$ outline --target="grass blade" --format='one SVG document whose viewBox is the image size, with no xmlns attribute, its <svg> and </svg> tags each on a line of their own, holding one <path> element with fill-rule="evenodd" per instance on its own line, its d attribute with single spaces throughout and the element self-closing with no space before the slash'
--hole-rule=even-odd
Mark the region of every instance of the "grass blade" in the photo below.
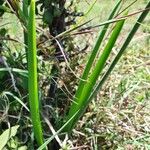
<svg viewBox="0 0 150 150">
<path fill-rule="evenodd" d="M 78 110 L 79 112 L 71 122 L 65 129 L 66 131 L 70 132 L 71 130 L 74 126 L 82 114 L 84 112 L 90 101 L 88 101 L 88 98 L 93 89 L 100 74 L 103 69 L 106 62 L 116 41 L 123 26 L 125 20 L 121 20 L 123 21 L 118 22 L 115 27 L 109 40 L 103 52 L 91 74 L 88 80 L 83 87 L 82 92 L 80 96 L 76 101 L 77 102 L 72 104 L 70 109 L 69 114 L 67 117 L 67 120 L 73 116 Z"/>
<path fill-rule="evenodd" d="M 26 70 L 24 70 L 16 68 L 0 68 L 0 73 L 3 72 L 9 72 L 10 71 L 21 75 L 25 77 L 28 77 L 28 71 Z"/>
<path fill-rule="evenodd" d="M 23 103 L 21 99 L 16 96 L 12 93 L 5 91 L 4 90 L 3 94 L 8 95 L 12 97 L 17 101 L 29 112 L 29 110 L 27 106 L 25 106 L 27 105 Z"/>
<path fill-rule="evenodd" d="M 115 66 L 118 62 L 126 49 L 131 41 L 133 37 L 139 28 L 141 24 L 144 20 L 148 14 L 150 10 L 147 8 L 150 8 L 150 0 L 146 7 L 145 9 L 146 10 L 142 12 L 142 13 L 136 22 L 134 26 L 130 32 L 126 40 L 118 53 L 112 62 L 106 73 L 105 73 L 100 81 L 95 88 L 95 90 L 94 90 L 89 98 L 89 101 L 92 100 L 92 99 L 97 93 L 101 88 L 104 83 L 114 68 Z"/>
<path fill-rule="evenodd" d="M 28 73 L 29 77 L 28 80 L 29 98 L 30 110 L 33 127 L 35 137 L 37 142 L 39 146 L 43 144 L 43 137 L 41 124 L 40 120 L 39 107 L 38 90 L 37 77 L 37 71 L 36 46 L 36 34 L 35 17 L 35 0 L 31 0 L 30 7 L 29 15 L 28 26 Z"/>
<path fill-rule="evenodd" d="M 23 3 L 23 8 L 22 8 L 25 19 L 26 20 L 24 24 L 24 29 L 23 30 L 24 36 L 24 40 L 26 55 L 26 59 L 27 57 L 27 53 L 28 49 L 27 47 L 28 39 L 28 34 L 26 28 L 27 30 L 27 24 L 26 23 L 28 19 L 28 0 L 24 0 Z M 27 59 L 27 60 L 28 60 L 29 59 Z"/>
<path fill-rule="evenodd" d="M 78 99 L 82 92 L 82 90 L 84 86 L 84 84 L 87 79 L 91 68 L 95 59 L 99 49 L 106 33 L 109 26 L 109 24 L 106 24 L 103 28 L 101 32 L 100 33 L 94 48 L 88 61 L 83 73 L 82 77 L 80 77 L 84 80 L 80 80 L 77 91 L 76 90 L 75 98 Z M 117 10 L 121 3 L 121 0 L 119 1 L 118 2 L 111 13 L 108 19 L 109 20 L 111 20 L 115 14 Z"/>
</svg>

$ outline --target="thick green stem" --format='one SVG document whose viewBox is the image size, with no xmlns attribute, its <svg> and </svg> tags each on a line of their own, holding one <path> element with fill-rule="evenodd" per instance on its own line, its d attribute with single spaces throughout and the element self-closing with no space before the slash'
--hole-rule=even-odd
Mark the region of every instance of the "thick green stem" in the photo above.
<svg viewBox="0 0 150 150">
<path fill-rule="evenodd" d="M 35 0 L 31 0 L 30 7 L 28 23 L 27 32 L 28 30 L 28 69 L 29 77 L 28 82 L 29 96 L 30 110 L 33 127 L 35 137 L 37 142 L 39 146 L 43 144 L 43 136 L 41 124 L 40 120 L 39 105 L 38 90 L 37 73 L 37 62 L 36 41 L 36 34 L 35 17 Z"/>
</svg>

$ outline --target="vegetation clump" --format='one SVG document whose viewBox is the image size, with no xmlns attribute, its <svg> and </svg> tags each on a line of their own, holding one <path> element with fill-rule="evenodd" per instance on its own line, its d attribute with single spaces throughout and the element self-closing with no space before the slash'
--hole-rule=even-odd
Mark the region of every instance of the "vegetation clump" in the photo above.
<svg viewBox="0 0 150 150">
<path fill-rule="evenodd" d="M 150 132 L 149 128 L 150 124 L 149 98 L 150 100 L 149 83 L 149 37 L 149 20 L 150 0 L 137 2 L 137 0 L 127 1 L 122 0 L 107 2 L 92 1 L 58 0 L 25 0 L 21 1 L 1 0 L 0 3 L 0 117 L 0 149 L 59 149 L 65 150 L 78 149 L 118 149 L 150 149 Z"/>
</svg>

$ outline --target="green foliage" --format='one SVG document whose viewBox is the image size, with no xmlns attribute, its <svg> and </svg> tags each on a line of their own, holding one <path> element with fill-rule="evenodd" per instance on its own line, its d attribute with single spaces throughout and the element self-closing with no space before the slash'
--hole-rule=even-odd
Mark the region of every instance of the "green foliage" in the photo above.
<svg viewBox="0 0 150 150">
<path fill-rule="evenodd" d="M 79 114 L 77 114 L 76 118 L 72 121 L 72 125 L 70 122 L 69 126 L 66 127 L 67 131 L 69 131 L 74 127 L 75 123 L 83 113 L 87 107 L 90 101 L 88 101 L 88 98 L 92 92 L 95 86 L 96 82 L 98 79 L 110 54 L 115 43 L 122 28 L 124 21 L 125 20 L 118 22 L 107 44 L 103 51 L 103 52 L 97 62 L 95 68 L 94 66 L 93 71 L 85 83 L 82 90 L 81 95 L 80 93 L 79 97 L 75 97 L 74 103 L 73 104 L 70 109 L 70 111 L 68 117 L 69 119 L 76 111 L 80 110 Z"/>
<path fill-rule="evenodd" d="M 75 82 L 70 86 L 73 79 L 72 74 L 76 76 L 71 67 L 76 70 L 76 65 L 68 64 L 71 59 L 67 56 L 73 52 L 75 39 L 72 36 L 86 32 L 92 32 L 87 30 L 83 30 L 87 23 L 90 23 L 91 20 L 72 27 L 71 29 L 70 26 L 76 22 L 76 17 L 84 15 L 82 13 L 78 13 L 75 5 L 75 1 L 69 1 L 67 7 L 60 4 L 64 1 L 58 0 L 40 0 L 36 1 L 36 7 L 34 0 L 24 0 L 23 2 L 13 1 L 8 1 L 9 5 L 7 5 L 4 1 L 0 1 L 0 16 L 5 15 L 5 12 L 14 13 L 16 17 L 19 20 L 23 30 L 20 30 L 19 35 L 23 34 L 24 38 L 24 43 L 15 40 L 10 34 L 7 26 L 0 29 L 0 52 L 2 56 L 0 56 L 0 85 L 1 113 L 8 114 L 9 116 L 9 110 L 15 117 L 19 111 L 20 113 L 17 122 L 31 134 L 31 128 L 33 128 L 35 139 L 39 147 L 38 150 L 45 148 L 49 143 L 53 143 L 55 137 L 62 133 L 71 133 L 80 118 L 83 114 L 91 101 L 97 94 L 101 90 L 102 86 L 107 80 L 112 71 L 115 67 L 139 28 L 149 12 L 150 1 L 134 25 L 132 29 L 124 40 L 123 44 L 119 50 L 114 52 L 116 54 L 113 60 L 111 55 L 117 39 L 121 39 L 119 35 L 122 29 L 124 22 L 127 17 L 115 18 L 121 11 L 120 7 L 123 1 L 119 0 L 110 15 L 108 21 L 100 23 L 99 26 L 104 26 L 101 31 L 89 58 L 79 82 L 76 92 L 72 91 L 76 89 Z M 125 102 L 122 101 L 123 105 L 128 102 L 128 95 L 135 91 L 141 82 L 134 82 L 134 86 L 129 87 L 129 90 L 126 89 L 127 84 L 127 80 L 121 80 L 119 87 L 119 94 L 117 95 L 113 93 L 107 106 L 111 106 L 114 102 L 114 96 L 122 95 L 121 101 L 125 97 Z M 47 92 L 47 86 L 43 84 L 50 84 L 52 77 L 60 77 L 57 84 L 60 88 L 56 91 L 56 95 L 62 99 L 61 102 L 56 98 L 49 101 L 46 100 Z M 49 32 L 47 35 L 47 25 L 50 31 L 51 29 L 57 30 L 56 23 L 59 17 L 63 17 L 65 25 L 64 30 L 61 30 L 61 25 L 57 34 L 52 34 L 52 36 L 57 36 L 51 39 Z M 66 56 L 66 64 L 59 61 L 53 61 L 56 59 L 54 54 L 59 48 L 62 51 L 68 50 Z M 137 103 L 142 103 L 145 99 L 149 97 L 149 93 L 148 90 L 141 93 L 136 96 Z M 104 139 L 110 141 L 114 139 L 120 140 L 118 139 L 115 133 L 109 133 L 104 135 L 102 134 L 100 139 Z M 137 138 L 126 142 L 129 143 L 140 146 L 142 140 Z M 70 78 L 71 82 L 66 84 L 62 79 L 59 70 L 63 73 L 68 71 L 68 74 L 62 75 L 66 78 Z M 99 116 L 100 119 L 108 122 L 107 113 L 104 115 L 101 109 Z M 143 79 L 144 77 L 149 80 L 149 77 L 143 70 L 139 71 Z M 87 16 L 94 7 L 96 0 L 95 0 L 90 7 L 85 16 Z M 52 65 L 57 66 L 58 70 L 55 70 L 53 75 L 51 71 Z M 44 38 L 43 45 L 36 42 L 37 38 L 37 42 L 41 37 Z M 8 144 L 8 140 L 3 143 L 2 147 L 11 143 L 15 143 L 12 139 Z M 120 121 L 124 119 L 123 112 L 119 112 Z M 91 129 L 87 126 L 91 123 L 87 123 L 85 130 L 90 133 Z M 66 101 L 71 99 L 73 94 L 73 98 L 71 106 Z M 48 116 L 48 122 L 52 123 L 51 127 L 44 119 Z M 51 134 L 52 128 L 58 129 L 55 133 Z M 35 21 L 36 17 L 41 19 L 36 25 Z M 78 65 L 78 57 L 77 55 L 74 61 Z M 93 119 L 97 111 L 93 116 L 88 114 L 90 119 Z M 84 27 L 76 33 L 73 32 L 81 27 Z M 93 139 L 99 139 L 95 135 L 91 135 Z M 17 123 L 12 119 L 9 121 L 13 124 Z M 40 111 L 44 117 L 40 120 Z M 39 51 L 42 51 L 45 56 L 41 56 Z M 50 137 L 43 137 L 43 132 Z M 16 135 L 17 129 L 11 137 Z M 82 36 L 78 40 L 82 39 L 83 42 L 85 42 Z M 53 107 L 52 103 L 55 103 L 56 108 Z M 60 109 L 58 105 L 65 106 Z M 29 110 L 31 115 L 31 121 L 29 117 Z M 32 136 L 28 139 L 35 140 Z M 28 149 L 25 145 L 22 149 Z M 28 108 L 28 103 L 29 101 L 30 111 Z M 113 29 L 109 26 L 113 24 Z M 31 149 L 36 147 L 34 144 Z M 102 51 L 98 51 L 101 47 Z M 47 139 L 45 143 L 43 139 Z M 20 149 L 22 147 L 14 147 Z M 18 42 L 21 46 L 18 47 Z M 37 60 L 40 62 L 37 65 Z M 69 90 L 65 87 L 70 87 Z M 3 133 L 0 138 L 3 138 Z M 145 137 L 146 140 L 150 137 Z M 43 109 L 40 108 L 44 105 Z M 107 63 L 109 59 L 110 63 Z M 59 84 L 62 84 L 62 88 Z M 109 139 L 105 139 L 106 136 Z M 66 91 L 70 94 L 65 93 Z M 6 134 L 7 129 L 4 133 Z"/>
<path fill-rule="evenodd" d="M 17 134 L 17 131 L 19 127 L 19 125 L 18 125 L 11 127 L 3 132 L 0 136 L 0 149 L 2 150 L 6 145 L 9 140 Z"/>
</svg>

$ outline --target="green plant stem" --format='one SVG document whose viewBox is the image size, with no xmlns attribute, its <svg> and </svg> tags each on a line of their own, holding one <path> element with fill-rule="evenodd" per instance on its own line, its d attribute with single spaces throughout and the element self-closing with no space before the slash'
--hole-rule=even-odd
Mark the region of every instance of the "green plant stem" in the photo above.
<svg viewBox="0 0 150 150">
<path fill-rule="evenodd" d="M 104 84 L 108 77 L 111 73 L 115 66 L 118 62 L 126 49 L 130 43 L 135 34 L 139 28 L 141 24 L 144 20 L 148 14 L 150 10 L 147 8 L 150 8 L 150 1 L 149 1 L 145 9 L 146 10 L 142 12 L 142 13 L 136 22 L 134 26 L 130 32 L 128 36 L 120 50 L 112 62 L 107 71 L 103 76 L 99 83 L 97 85 L 89 98 L 89 102 L 90 101 L 95 97 L 97 93 L 101 88 L 103 84 Z"/>
<path fill-rule="evenodd" d="M 97 54 L 103 40 L 108 28 L 110 24 L 106 24 L 103 28 L 101 32 L 100 33 L 94 48 L 93 49 L 93 50 L 87 63 L 82 76 L 82 78 L 81 76 L 82 80 L 80 80 L 78 87 L 78 88 L 75 95 L 76 101 L 78 104 L 78 99 L 80 96 L 82 92 L 84 86 L 87 79 L 92 66 Z M 108 19 L 109 20 L 111 20 L 115 14 L 122 0 L 119 0 L 118 2 L 111 13 Z"/>
<path fill-rule="evenodd" d="M 38 91 L 37 74 L 37 61 L 36 56 L 37 58 L 36 51 L 36 34 L 35 17 L 35 0 L 31 0 L 29 13 L 28 26 L 28 62 L 28 71 L 29 77 L 28 82 L 29 98 L 30 110 L 33 127 L 35 137 L 37 142 L 39 146 L 43 144 L 43 137 L 41 124 L 40 119 L 39 106 Z"/>
<path fill-rule="evenodd" d="M 92 91 L 100 74 L 101 73 L 108 58 L 116 41 L 123 26 L 125 20 L 121 20 L 123 21 L 118 22 L 115 27 L 113 32 L 112 33 L 108 42 L 102 53 L 100 58 L 99 58 L 97 63 L 93 70 L 93 71 L 89 77 L 88 81 L 87 81 L 83 87 L 82 92 L 80 96 L 77 101 L 77 104 L 75 103 L 72 104 L 68 115 L 67 118 L 67 120 L 71 118 L 78 110 L 79 112 L 75 117 L 73 120 L 65 129 L 68 132 L 70 132 L 87 107 L 90 101 L 88 101 L 88 97 L 92 94 L 90 94 Z"/>
</svg>

